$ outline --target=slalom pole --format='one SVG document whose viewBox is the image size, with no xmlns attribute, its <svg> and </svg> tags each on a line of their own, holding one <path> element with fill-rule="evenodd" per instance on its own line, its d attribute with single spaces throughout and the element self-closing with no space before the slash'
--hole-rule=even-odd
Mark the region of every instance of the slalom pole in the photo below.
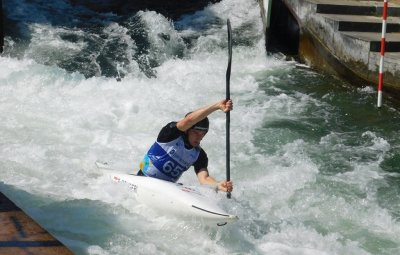
<svg viewBox="0 0 400 255">
<path fill-rule="evenodd" d="M 228 39 L 228 64 L 226 74 L 226 100 L 230 100 L 230 81 L 231 70 L 232 48 L 232 36 L 230 20 L 228 19 L 227 18 Z M 226 114 L 226 180 L 230 182 L 230 113 L 229 110 Z M 227 198 L 229 199 L 231 198 L 231 194 L 229 191 L 227 194 Z"/>
<path fill-rule="evenodd" d="M 380 60 L 379 71 L 378 90 L 378 96 L 377 107 L 381 107 L 382 105 L 382 93 L 383 81 L 384 73 L 383 75 L 384 64 L 385 44 L 386 44 L 385 37 L 386 36 L 387 18 L 388 0 L 384 0 L 383 14 L 382 17 L 382 30 L 381 43 Z"/>
</svg>

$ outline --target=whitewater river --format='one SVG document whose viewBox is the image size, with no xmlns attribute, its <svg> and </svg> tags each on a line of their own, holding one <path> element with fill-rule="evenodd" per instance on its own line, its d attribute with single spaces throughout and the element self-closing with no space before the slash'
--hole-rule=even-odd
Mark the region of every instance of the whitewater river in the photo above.
<svg viewBox="0 0 400 255">
<path fill-rule="evenodd" d="M 43 226 L 77 254 L 201 254 L 336 255 L 400 254 L 400 106 L 385 99 L 383 108 L 377 110 L 375 89 L 365 87 L 357 88 L 334 77 L 320 74 L 308 68 L 299 68 L 297 63 L 266 55 L 258 4 L 253 0 L 226 0 L 174 22 L 155 12 L 143 11 L 124 18 L 111 13 L 102 14 L 69 5 L 66 1 L 3 0 L 3 8 L 10 25 L 4 53 L 0 57 L 0 189 Z M 172 120 L 179 120 L 186 112 L 225 97 L 225 76 L 227 61 L 226 18 L 231 20 L 234 39 L 231 90 L 234 106 L 231 116 L 231 174 L 235 187 L 230 201 L 221 193 L 217 199 L 224 209 L 241 217 L 237 223 L 223 227 L 206 226 L 165 215 L 137 202 L 132 194 L 111 182 L 94 164 L 95 160 L 106 161 L 125 172 L 136 172 L 140 161 L 164 124 Z M 201 144 L 208 154 L 210 173 L 218 179 L 225 177 L 225 115 L 219 111 L 210 116 L 210 131 Z M 180 180 L 190 185 L 198 183 L 192 168 Z"/>
</svg>

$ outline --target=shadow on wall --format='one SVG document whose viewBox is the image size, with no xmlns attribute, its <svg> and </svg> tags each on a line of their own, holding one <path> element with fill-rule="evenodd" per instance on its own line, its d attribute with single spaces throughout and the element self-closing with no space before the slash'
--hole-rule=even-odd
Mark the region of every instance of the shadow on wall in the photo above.
<svg viewBox="0 0 400 255">
<path fill-rule="evenodd" d="M 271 11 L 270 25 L 270 29 L 268 30 L 266 47 L 268 52 L 281 52 L 286 55 L 291 56 L 297 56 L 298 54 L 299 47 L 300 29 L 297 21 L 292 14 L 285 4 L 282 0 L 272 0 Z"/>
</svg>

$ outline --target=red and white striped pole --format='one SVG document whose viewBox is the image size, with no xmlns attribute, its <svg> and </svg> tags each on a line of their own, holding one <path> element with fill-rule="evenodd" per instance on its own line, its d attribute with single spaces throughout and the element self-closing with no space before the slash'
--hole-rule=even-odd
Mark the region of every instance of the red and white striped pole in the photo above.
<svg viewBox="0 0 400 255">
<path fill-rule="evenodd" d="M 389 0 L 384 0 L 383 14 L 382 17 L 382 28 L 381 43 L 381 47 L 380 56 L 381 54 L 380 61 L 379 72 L 378 91 L 378 99 L 377 106 L 380 107 L 382 106 L 382 93 L 383 79 L 384 73 L 383 75 L 384 64 L 385 44 L 386 44 L 385 40 L 387 23 L 387 14 L 388 4 Z"/>
</svg>

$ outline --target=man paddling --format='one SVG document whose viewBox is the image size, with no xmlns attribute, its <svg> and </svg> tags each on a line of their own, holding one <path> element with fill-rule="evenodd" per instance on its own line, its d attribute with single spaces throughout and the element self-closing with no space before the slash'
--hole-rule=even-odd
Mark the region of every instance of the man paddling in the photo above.
<svg viewBox="0 0 400 255">
<path fill-rule="evenodd" d="M 220 110 L 226 113 L 232 110 L 233 106 L 232 100 L 223 99 L 212 104 L 205 106 L 187 114 L 184 118 L 177 122 L 171 122 L 162 128 L 155 142 L 148 151 L 140 165 L 140 169 L 137 175 L 143 175 L 173 182 L 177 182 L 181 175 L 193 165 L 200 184 L 215 185 L 218 190 L 227 192 L 231 192 L 233 188 L 233 182 L 224 180 L 219 182 L 209 175 L 208 168 L 208 157 L 204 150 L 200 147 L 200 143 L 208 131 L 209 123 L 207 116 L 215 111 Z"/>
</svg>

